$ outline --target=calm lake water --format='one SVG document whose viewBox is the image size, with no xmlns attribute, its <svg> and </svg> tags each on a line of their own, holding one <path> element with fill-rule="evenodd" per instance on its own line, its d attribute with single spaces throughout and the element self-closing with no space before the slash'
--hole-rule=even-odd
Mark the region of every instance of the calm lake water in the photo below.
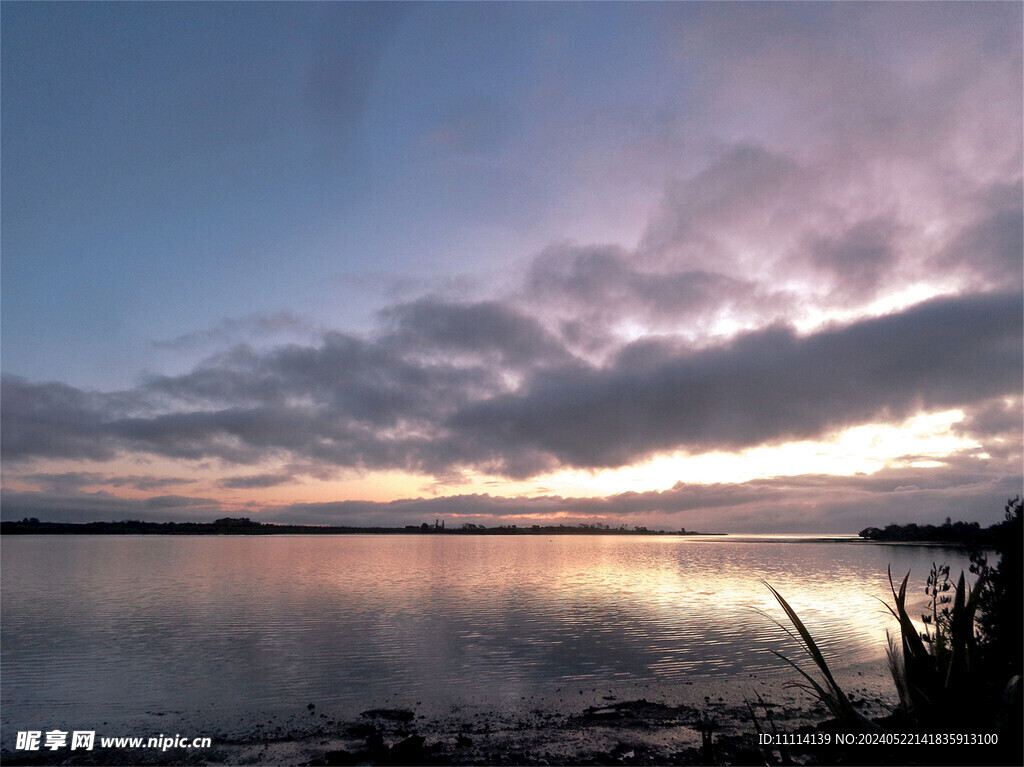
<svg viewBox="0 0 1024 767">
<path fill-rule="evenodd" d="M 171 536 L 7 536 L 2 539 L 2 601 L 0 611 L 3 717 L 6 729 L 64 721 L 120 721 L 144 712 L 222 710 L 255 715 L 307 703 L 359 706 L 388 699 L 456 702 L 467 697 L 494 702 L 579 685 L 612 689 L 624 683 L 667 684 L 741 674 L 792 674 L 767 649 L 795 654 L 793 642 L 758 609 L 783 621 L 783 614 L 761 581 L 768 581 L 790 600 L 837 666 L 884 658 L 885 630 L 894 626 L 878 599 L 888 597 L 887 565 L 900 577 L 910 568 L 914 599 L 924 604 L 923 586 L 932 561 L 949 562 L 957 573 L 969 563 L 961 552 L 930 547 L 763 539 L 638 537 L 364 536 L 175 537 Z"/>
</svg>

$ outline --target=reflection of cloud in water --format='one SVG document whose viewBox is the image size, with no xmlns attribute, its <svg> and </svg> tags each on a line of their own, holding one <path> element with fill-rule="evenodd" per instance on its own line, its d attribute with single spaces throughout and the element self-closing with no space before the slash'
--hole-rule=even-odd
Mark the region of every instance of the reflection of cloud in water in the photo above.
<svg viewBox="0 0 1024 767">
<path fill-rule="evenodd" d="M 884 661 L 885 629 L 893 627 L 878 599 L 888 596 L 887 565 L 899 577 L 912 568 L 911 597 L 924 604 L 923 584 L 932 561 L 949 561 L 955 571 L 965 563 L 961 554 L 933 548 L 852 543 L 741 541 L 719 538 L 403 536 L 333 536 L 154 538 L 93 538 L 4 541 L 4 690 L 6 711 L 27 717 L 40 706 L 108 715 L 158 708 L 206 705 L 265 710 L 307 699 L 353 705 L 393 695 L 451 701 L 469 697 L 495 700 L 548 692 L 577 682 L 609 688 L 621 683 L 673 683 L 693 678 L 788 673 L 768 649 L 800 657 L 795 644 L 760 611 L 784 618 L 761 580 L 771 582 L 794 606 L 836 668 L 867 660 Z"/>
</svg>

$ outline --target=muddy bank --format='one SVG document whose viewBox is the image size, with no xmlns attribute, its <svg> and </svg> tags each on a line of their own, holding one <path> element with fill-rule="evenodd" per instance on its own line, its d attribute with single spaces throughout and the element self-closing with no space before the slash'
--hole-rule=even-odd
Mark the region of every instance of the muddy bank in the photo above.
<svg viewBox="0 0 1024 767">
<path fill-rule="evenodd" d="M 827 719 L 827 711 L 802 694 L 787 687 L 783 680 L 746 679 L 681 685 L 671 690 L 650 691 L 644 697 L 627 697 L 619 690 L 584 688 L 559 689 L 554 696 L 509 698 L 497 707 L 490 701 L 437 705 L 424 701 L 387 703 L 357 711 L 342 712 L 311 701 L 289 713 L 254 721 L 235 721 L 204 731 L 193 728 L 180 731 L 211 735 L 213 745 L 207 749 L 99 749 L 91 751 L 32 752 L 3 750 L 3 764 L 85 764 L 368 765 L 551 765 L 766 764 L 766 760 L 782 758 L 778 750 L 763 752 L 758 743 L 754 715 L 765 729 L 788 733 L 808 731 Z M 873 677 L 855 673 L 849 687 L 858 706 L 869 716 L 885 716 L 891 703 L 878 689 Z M 821 756 L 791 748 L 786 756 L 797 763 L 822 761 Z M 164 719 L 164 733 L 178 726 Z"/>
<path fill-rule="evenodd" d="M 699 708 L 641 699 L 626 701 L 608 700 L 567 714 L 539 709 L 524 713 L 455 710 L 437 719 L 406 708 L 368 709 L 352 720 L 321 719 L 313 706 L 306 721 L 299 715 L 283 723 L 260 723 L 233 738 L 218 738 L 210 749 L 179 750 L 173 753 L 139 749 L 99 749 L 89 752 L 4 752 L 3 764 L 116 764 L 427 765 L 571 765 L 732 764 L 763 763 L 748 709 L 711 701 Z M 777 724 L 796 729 L 815 717 L 813 712 L 770 706 L 757 706 L 760 716 L 770 712 Z"/>
</svg>

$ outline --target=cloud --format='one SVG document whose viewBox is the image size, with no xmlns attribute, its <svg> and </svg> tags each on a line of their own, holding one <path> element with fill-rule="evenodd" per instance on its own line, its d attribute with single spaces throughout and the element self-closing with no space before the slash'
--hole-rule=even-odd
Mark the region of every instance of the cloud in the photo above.
<svg viewBox="0 0 1024 767">
<path fill-rule="evenodd" d="M 153 347 L 174 351 L 189 351 L 214 347 L 222 348 L 227 345 L 232 345 L 251 340 L 288 335 L 310 336 L 314 331 L 313 326 L 306 320 L 290 312 L 275 312 L 271 313 L 258 313 L 242 318 L 228 318 L 212 329 L 185 334 L 172 339 L 154 342 Z"/>
<path fill-rule="evenodd" d="M 561 467 L 614 468 L 668 450 L 727 450 L 815 437 L 866 421 L 901 417 L 929 408 L 963 408 L 966 429 L 984 429 L 994 399 L 1019 395 L 1021 298 L 1000 293 L 1020 286 L 1022 225 L 1020 44 L 1005 19 L 1012 11 L 839 6 L 792 12 L 760 6 L 743 15 L 708 7 L 666 8 L 662 28 L 672 56 L 697 78 L 684 88 L 688 108 L 660 116 L 655 160 L 663 167 L 664 193 L 634 246 L 561 242 L 536 254 L 522 280 L 494 288 L 483 298 L 460 300 L 450 293 L 397 300 L 379 313 L 380 326 L 367 336 L 315 330 L 293 313 L 257 314 L 159 343 L 167 351 L 221 350 L 180 375 L 154 375 L 126 392 L 89 392 L 60 383 L 3 379 L 4 460 L 19 463 L 59 458 L 105 461 L 127 453 L 255 467 L 270 459 L 302 463 L 313 471 L 395 469 L 449 477 L 480 472 L 523 478 Z M 304 96 L 321 143 L 344 155 L 372 97 L 376 72 L 409 9 L 362 7 L 331 8 L 310 54 Z M 501 142 L 509 94 L 449 104 L 435 137 L 456 152 L 487 152 Z M 225 484 L 274 480 L 233 473 Z M 985 449 L 1009 450 L 991 434 Z M 947 298 L 913 306 L 914 300 L 938 294 Z M 608 194 L 628 194 L 628 182 Z"/>
<path fill-rule="evenodd" d="M 59 473 L 37 473 L 20 475 L 19 479 L 39 486 L 50 492 L 65 493 L 78 490 L 83 487 L 111 486 L 116 487 L 129 487 L 144 491 L 185 484 L 194 484 L 198 480 L 181 477 L 125 476 L 113 476 L 95 472 L 63 472 Z"/>
<path fill-rule="evenodd" d="M 104 421 L 117 412 L 110 397 L 102 394 L 88 393 L 61 383 L 34 384 L 17 377 L 3 377 L 0 395 L 3 421 L 3 438 L 0 448 L 4 457 L 14 459 L 37 456 L 108 460 L 114 457 L 116 450 L 104 433 Z"/>
<path fill-rule="evenodd" d="M 1001 397 L 979 403 L 965 409 L 965 418 L 953 426 L 954 431 L 978 441 L 981 446 L 979 450 L 995 459 L 1015 461 L 1019 467 L 1021 456 L 1021 447 L 1024 443 L 1024 412 L 1021 396 L 1007 398 Z"/>
<path fill-rule="evenodd" d="M 523 314 L 512 306 L 495 301 L 477 302 L 460 304 L 429 298 L 422 299 L 390 307 L 381 313 L 391 329 L 385 343 L 404 353 L 422 351 L 425 355 L 450 357 L 464 355 L 492 364 L 499 364 L 514 368 L 528 368 L 568 362 L 571 357 L 560 342 L 536 320 Z"/>
<path fill-rule="evenodd" d="M 4 521 L 35 517 L 45 521 L 65 522 L 117 521 L 129 519 L 156 521 L 211 521 L 225 515 L 222 508 L 215 499 L 175 496 L 158 496 L 146 499 L 123 498 L 104 492 L 21 492 L 4 489 L 0 492 Z"/>
<path fill-rule="evenodd" d="M 705 336 L 723 314 L 734 313 L 744 305 L 756 304 L 759 312 L 772 302 L 769 292 L 742 278 L 726 276 L 720 272 L 689 268 L 657 270 L 643 267 L 636 255 L 614 246 L 579 246 L 565 244 L 548 248 L 533 261 L 526 282 L 524 300 L 540 314 L 555 318 L 564 340 L 585 352 L 621 342 L 615 333 L 625 322 L 652 331 L 676 330 L 685 323 L 691 337 Z"/>
<path fill-rule="evenodd" d="M 966 417 L 952 427 L 959 433 L 980 439 L 1012 437 L 1020 435 L 1024 424 L 1024 412 L 1021 399 L 1017 398 L 997 398 L 993 400 L 985 401 L 966 409 Z"/>
<path fill-rule="evenodd" d="M 569 524 L 601 522 L 614 527 L 640 525 L 671 530 L 682 527 L 707 532 L 780 532 L 796 530 L 826 533 L 854 533 L 867 526 L 904 522 L 934 522 L 946 516 L 989 524 L 999 520 L 1004 500 L 1020 491 L 1020 478 L 1003 474 L 1000 465 L 974 458 L 970 466 L 940 469 L 904 468 L 848 477 L 810 475 L 752 480 L 744 483 L 703 485 L 680 483 L 666 491 L 632 492 L 599 497 L 507 497 L 478 493 L 435 498 L 412 498 L 383 503 L 360 501 L 295 504 L 262 510 L 258 520 L 297 524 L 406 526 L 445 517 L 450 529 L 464 522 L 487 525 L 514 524 L 522 526 L 553 521 Z"/>
<path fill-rule="evenodd" d="M 795 13 L 765 5 L 742 15 L 710 10 L 666 16 L 664 31 L 678 58 L 699 75 L 699 82 L 684 93 L 688 105 L 671 123 L 676 144 L 655 143 L 653 150 L 667 169 L 667 190 L 631 260 L 635 269 L 659 275 L 697 269 L 757 284 L 757 295 L 773 292 L 776 304 L 742 312 L 741 323 L 747 328 L 786 316 L 791 320 L 840 305 L 862 310 L 874 301 L 923 283 L 941 292 L 1012 289 L 1020 284 L 1022 128 L 1021 46 L 1017 34 L 1021 10 L 960 8 L 858 6 L 838 4 Z"/>
<path fill-rule="evenodd" d="M 823 238 L 816 241 L 808 247 L 813 265 L 831 274 L 841 286 L 855 297 L 873 296 L 886 274 L 898 260 L 894 246 L 894 237 L 897 227 L 893 221 L 885 216 L 858 222 L 833 239 Z"/>
<path fill-rule="evenodd" d="M 324 16 L 305 79 L 302 95 L 316 133 L 317 161 L 327 169 L 336 169 L 349 158 L 349 152 L 359 133 L 376 81 L 380 61 L 411 8 L 400 3 L 386 4 L 331 4 L 320 11 Z"/>
<path fill-rule="evenodd" d="M 246 475 L 230 477 L 223 479 L 218 483 L 220 487 L 236 489 L 264 488 L 278 486 L 290 482 L 293 478 L 291 474 L 262 474 L 258 475 Z"/>
<path fill-rule="evenodd" d="M 336 333 L 325 334 L 317 346 L 289 345 L 262 352 L 244 346 L 212 358 L 188 374 L 151 379 L 133 391 L 98 396 L 58 384 L 32 384 L 16 379 L 4 381 L 5 460 L 68 456 L 108 459 L 119 451 L 195 460 L 211 458 L 247 466 L 280 456 L 340 468 L 408 470 L 440 476 L 467 468 L 512 477 L 527 477 L 562 467 L 597 468 L 622 466 L 666 450 L 732 450 L 796 439 L 814 439 L 858 423 L 907 417 L 919 411 L 965 407 L 1020 392 L 1022 304 L 1020 295 L 987 294 L 929 301 L 902 312 L 802 336 L 781 325 L 742 334 L 720 345 L 695 349 L 668 340 L 635 342 L 601 367 L 571 357 L 535 323 L 499 303 L 448 305 L 427 301 L 394 309 L 392 331 L 371 342 Z M 517 367 L 520 376 L 510 381 L 492 364 L 494 357 Z M 452 353 L 469 355 L 455 363 Z"/>
<path fill-rule="evenodd" d="M 205 521 L 242 514 L 259 521 L 288 524 L 406 526 L 444 517 L 450 529 L 467 522 L 488 526 L 602 522 L 613 527 L 643 525 L 655 529 L 677 530 L 681 527 L 704 532 L 783 532 L 854 533 L 865 527 L 901 522 L 935 523 L 946 516 L 989 524 L 1000 520 L 1005 499 L 1020 492 L 1021 476 L 1004 473 L 1002 464 L 971 457 L 969 464 L 938 469 L 908 468 L 886 469 L 871 475 L 842 476 L 810 475 L 760 479 L 730 484 L 678 484 L 665 491 L 629 492 L 600 497 L 507 497 L 485 494 L 469 494 L 435 498 L 411 498 L 387 502 L 351 501 L 294 504 L 249 511 L 228 510 L 210 499 L 166 496 L 145 500 L 120 498 L 106 493 L 3 492 L 3 519 L 35 517 L 49 521 L 79 522 L 142 519 L 158 521 Z"/>
<path fill-rule="evenodd" d="M 970 275 L 979 275 L 992 282 L 1013 285 L 1020 284 L 1024 265 L 1021 255 L 1024 251 L 1024 192 L 1019 179 L 1016 183 L 996 183 L 982 190 L 979 195 L 981 201 L 979 213 L 967 223 L 934 260 L 937 267 L 957 269 Z"/>
<path fill-rule="evenodd" d="M 710 268 L 730 273 L 746 267 L 770 252 L 783 253 L 785 241 L 806 226 L 805 221 L 817 214 L 821 206 L 808 204 L 815 194 L 818 179 L 794 158 L 756 144 L 745 144 L 731 148 L 704 170 L 689 178 L 670 185 L 660 206 L 648 227 L 639 249 L 643 261 L 654 265 L 673 266 L 684 264 L 690 268 Z"/>
<path fill-rule="evenodd" d="M 796 439 L 815 439 L 840 428 L 883 418 L 904 418 L 920 410 L 952 408 L 1019 390 L 1021 367 L 1021 296 L 988 295 L 936 300 L 895 315 L 868 320 L 801 338 L 785 327 L 774 327 L 740 336 L 728 345 L 648 362 L 641 370 L 620 365 L 603 368 L 580 368 L 538 377 L 530 390 L 496 397 L 460 410 L 450 424 L 463 442 L 474 446 L 476 455 L 491 457 L 493 469 L 512 475 L 527 475 L 561 466 L 600 468 L 625 465 L 660 451 L 684 449 L 700 452 L 713 449 L 731 450 Z"/>
<path fill-rule="evenodd" d="M 60 383 L 4 377 L 2 388 L 4 474 L 41 489 L 4 500 L 66 514 L 216 513 L 210 500 L 161 495 L 148 504 L 84 490 L 122 487 L 161 492 L 192 480 L 54 469 L 47 460 L 105 462 L 127 455 L 209 463 L 213 486 L 237 490 L 280 486 L 298 475 L 329 479 L 341 470 L 398 470 L 425 474 L 449 483 L 481 474 L 526 479 L 552 470 L 616 468 L 667 451 L 698 453 L 826 437 L 847 427 L 943 408 L 965 412 L 955 431 L 978 442 L 977 448 L 929 460 L 940 468 L 848 478 L 814 476 L 587 499 L 518 499 L 473 495 L 379 504 L 306 505 L 279 509 L 282 518 L 407 519 L 457 509 L 495 519 L 536 514 L 689 516 L 714 527 L 716 509 L 764 529 L 804 518 L 830 524 L 848 513 L 894 515 L 896 491 L 911 513 L 961 505 L 1018 481 L 1021 444 L 1022 127 L 1020 4 L 808 4 L 796 10 L 771 3 L 736 10 L 710 3 L 659 6 L 654 56 L 665 64 L 635 96 L 618 91 L 637 69 L 627 61 L 606 93 L 568 87 L 584 70 L 564 71 L 564 84 L 513 79 L 499 96 L 472 88 L 435 105 L 407 104 L 413 139 L 399 125 L 391 139 L 412 177 L 427 184 L 426 166 L 443 165 L 439 200 L 460 187 L 485 190 L 456 216 L 462 225 L 517 218 L 503 207 L 544 213 L 545 227 L 523 226 L 526 239 L 568 221 L 560 236 L 630 214 L 662 195 L 615 245 L 595 239 L 556 241 L 529 260 L 523 278 L 491 286 L 373 271 L 338 276 L 349 289 L 388 300 L 368 334 L 326 331 L 289 312 L 255 314 L 154 344 L 161 351 L 206 358 L 119 392 L 88 391 Z M 402 71 L 393 44 L 418 41 L 418 26 L 402 29 L 411 8 L 400 4 L 323 6 L 296 85 L 305 156 L 327 182 L 346 168 L 346 184 L 329 183 L 331 206 L 342 188 L 370 177 L 354 149 L 378 104 L 379 79 Z M 509 206 L 509 188 L 532 191 Z M 492 205 L 491 183 L 500 186 L 503 206 Z"/>
<path fill-rule="evenodd" d="M 876 314 L 932 296 L 1013 289 L 1020 282 L 1022 242 L 1020 164 L 1015 171 L 991 169 L 951 181 L 941 159 L 908 157 L 882 171 L 873 164 L 884 164 L 880 150 L 852 159 L 833 154 L 809 157 L 752 143 L 727 148 L 703 170 L 670 184 L 637 246 L 555 244 L 534 258 L 517 302 L 546 323 L 573 352 L 597 362 L 616 352 L 624 340 L 651 334 L 681 336 L 691 343 L 709 345 L 743 330 L 755 330 L 781 321 L 812 328 L 826 321 Z"/>
</svg>

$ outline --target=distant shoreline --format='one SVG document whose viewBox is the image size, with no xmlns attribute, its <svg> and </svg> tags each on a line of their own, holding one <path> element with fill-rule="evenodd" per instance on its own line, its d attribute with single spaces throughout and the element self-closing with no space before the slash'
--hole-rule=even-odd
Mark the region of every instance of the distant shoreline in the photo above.
<svg viewBox="0 0 1024 767">
<path fill-rule="evenodd" d="M 995 548 L 997 542 L 1007 529 L 1007 523 L 1003 521 L 983 529 L 978 522 L 953 522 L 948 517 L 943 525 L 891 524 L 884 528 L 870 527 L 860 531 L 859 538 L 878 543 L 936 544 L 980 548 Z"/>
<path fill-rule="evenodd" d="M 277 535 L 312 534 L 325 535 L 392 534 L 415 535 L 602 535 L 726 536 L 726 533 L 706 533 L 683 530 L 676 531 L 652 530 L 643 527 L 625 528 L 612 528 L 592 526 L 497 526 L 489 528 L 477 525 L 446 529 L 440 523 L 390 527 L 288 525 L 254 522 L 246 518 L 225 518 L 211 522 L 151 522 L 136 520 L 108 522 L 72 523 L 48 522 L 30 519 L 0 522 L 0 535 L 139 535 Z"/>
<path fill-rule="evenodd" d="M 209 522 L 155 522 L 136 520 L 79 523 L 42 521 L 35 518 L 0 522 L 0 535 L 185 535 L 204 536 L 227 535 L 422 535 L 463 536 L 644 536 L 729 538 L 742 542 L 762 537 L 734 533 L 689 531 L 684 528 L 675 531 L 653 530 L 641 526 L 613 528 L 601 525 L 501 525 L 492 527 L 470 524 L 447 528 L 442 521 L 397 527 L 384 527 L 296 525 L 257 522 L 246 518 L 224 518 Z M 816 535 L 792 537 L 793 542 L 831 541 L 841 543 L 867 543 L 897 545 L 923 545 L 989 548 L 993 547 L 993 528 L 970 531 L 973 535 L 941 535 L 943 528 L 891 525 L 884 530 L 869 527 L 857 536 Z M 786 539 L 786 533 L 769 539 L 772 543 Z"/>
</svg>

